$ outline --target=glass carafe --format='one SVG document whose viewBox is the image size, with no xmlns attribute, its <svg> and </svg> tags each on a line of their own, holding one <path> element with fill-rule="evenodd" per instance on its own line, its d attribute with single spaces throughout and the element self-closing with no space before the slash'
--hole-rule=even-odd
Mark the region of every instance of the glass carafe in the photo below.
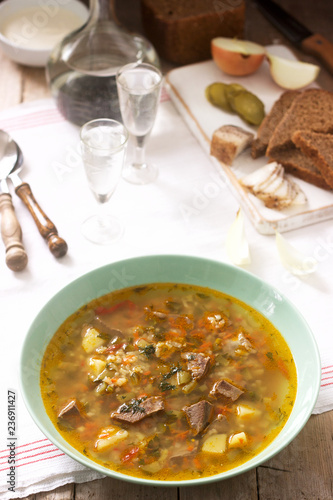
<svg viewBox="0 0 333 500">
<path fill-rule="evenodd" d="M 90 14 L 86 23 L 79 29 L 66 36 L 62 42 L 55 47 L 47 63 L 46 72 L 47 79 L 59 110 L 66 119 L 80 126 L 86 122 L 98 118 L 110 118 L 121 121 L 116 84 L 116 72 L 122 66 L 131 62 L 146 62 L 158 66 L 159 62 L 155 49 L 143 36 L 131 33 L 118 25 L 114 13 L 114 5 L 113 0 L 90 0 Z"/>
</svg>

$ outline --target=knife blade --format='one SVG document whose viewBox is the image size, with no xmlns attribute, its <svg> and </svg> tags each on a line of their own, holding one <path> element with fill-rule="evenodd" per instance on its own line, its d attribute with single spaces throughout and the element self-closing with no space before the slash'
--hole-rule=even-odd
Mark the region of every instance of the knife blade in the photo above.
<svg viewBox="0 0 333 500">
<path fill-rule="evenodd" d="M 333 74 L 333 44 L 323 36 L 317 33 L 313 33 L 290 14 L 272 0 L 254 0 L 262 14 L 291 42 L 303 51 L 314 56 L 322 62 L 329 71 Z"/>
</svg>

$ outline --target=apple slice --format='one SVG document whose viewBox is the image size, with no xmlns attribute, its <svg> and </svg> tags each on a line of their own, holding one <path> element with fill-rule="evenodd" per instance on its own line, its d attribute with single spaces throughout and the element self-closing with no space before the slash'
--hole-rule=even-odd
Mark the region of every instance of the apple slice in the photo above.
<svg viewBox="0 0 333 500">
<path fill-rule="evenodd" d="M 264 47 L 260 45 L 250 41 L 222 37 L 218 37 L 211 40 L 211 53 L 214 61 L 221 70 L 230 75 L 239 76 L 244 76 L 254 73 L 260 66 L 265 58 L 266 52 Z"/>
<path fill-rule="evenodd" d="M 296 90 L 305 87 L 313 82 L 317 78 L 320 68 L 316 65 L 295 60 L 290 60 L 267 53 L 270 68 L 270 72 L 273 79 L 280 87 L 290 90 Z"/>
</svg>

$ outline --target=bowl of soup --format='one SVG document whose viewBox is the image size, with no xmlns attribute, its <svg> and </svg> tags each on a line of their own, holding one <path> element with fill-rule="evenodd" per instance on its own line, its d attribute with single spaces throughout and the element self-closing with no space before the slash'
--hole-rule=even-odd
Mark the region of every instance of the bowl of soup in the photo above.
<svg viewBox="0 0 333 500">
<path fill-rule="evenodd" d="M 304 319 L 291 303 L 274 288 L 248 272 L 223 263 L 197 257 L 170 255 L 157 255 L 129 259 L 113 263 L 86 274 L 59 291 L 41 310 L 28 331 L 21 355 L 21 386 L 25 404 L 39 428 L 58 448 L 80 463 L 109 476 L 142 484 L 170 486 L 208 483 L 246 472 L 269 459 L 290 443 L 306 423 L 314 407 L 320 387 L 320 361 L 315 339 Z"/>
</svg>

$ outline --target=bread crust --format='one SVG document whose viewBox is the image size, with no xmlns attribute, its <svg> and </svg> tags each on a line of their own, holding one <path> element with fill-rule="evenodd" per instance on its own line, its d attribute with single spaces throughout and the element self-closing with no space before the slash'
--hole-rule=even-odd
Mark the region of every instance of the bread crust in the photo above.
<svg viewBox="0 0 333 500">
<path fill-rule="evenodd" d="M 286 171 L 308 182 L 325 189 L 332 189 L 331 186 L 324 177 L 322 172 L 314 162 L 312 156 L 297 147 L 293 139 L 295 133 L 308 131 L 329 134 L 333 133 L 333 93 L 322 89 L 307 89 L 296 96 L 288 109 L 279 123 L 276 127 L 267 147 L 266 154 L 272 161 L 278 161 L 285 167 Z"/>
<path fill-rule="evenodd" d="M 300 93 L 294 100 L 282 119 L 277 126 L 269 142 L 267 150 L 267 155 L 275 159 L 276 154 L 280 151 L 295 147 L 292 138 L 293 134 L 299 130 L 309 130 L 324 133 L 333 133 L 333 93 L 322 89 L 309 89 Z"/>
<path fill-rule="evenodd" d="M 254 134 L 245 130 L 240 127 L 232 125 L 223 125 L 213 133 L 210 150 L 210 154 L 222 162 L 229 166 L 231 166 L 235 158 L 245 149 L 250 146 L 254 136 Z"/>
<path fill-rule="evenodd" d="M 258 129 L 256 139 L 252 142 L 251 151 L 251 155 L 254 159 L 265 155 L 268 144 L 277 126 L 280 122 L 296 97 L 301 93 L 295 90 L 283 92 L 278 100 L 274 103 L 270 112 L 265 117 Z"/>
<path fill-rule="evenodd" d="M 321 173 L 324 178 L 326 183 L 333 189 L 333 135 L 319 133 L 307 131 L 297 131 L 293 134 L 292 139 L 296 146 L 300 148 L 303 152 L 313 163 Z"/>
<path fill-rule="evenodd" d="M 270 158 L 271 161 L 277 161 L 283 165 L 286 172 L 295 176 L 303 180 L 326 190 L 330 190 L 332 188 L 326 182 L 320 171 L 316 168 L 311 160 L 300 150 L 295 147 L 290 150 L 282 150 L 276 153 L 274 160 Z"/>
</svg>

